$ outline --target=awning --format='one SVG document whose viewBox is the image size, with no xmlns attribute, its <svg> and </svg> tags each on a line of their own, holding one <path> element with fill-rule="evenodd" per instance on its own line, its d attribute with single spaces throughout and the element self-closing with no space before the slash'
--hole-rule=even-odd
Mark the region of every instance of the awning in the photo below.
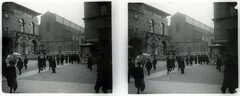
<svg viewBox="0 0 240 96">
<path fill-rule="evenodd" d="M 220 44 L 216 43 L 218 44 L 211 45 L 208 47 L 223 47 L 225 45 Z"/>
<path fill-rule="evenodd" d="M 96 44 L 88 43 L 86 43 L 82 45 L 79 45 L 80 47 L 85 46 L 96 46 Z"/>
</svg>

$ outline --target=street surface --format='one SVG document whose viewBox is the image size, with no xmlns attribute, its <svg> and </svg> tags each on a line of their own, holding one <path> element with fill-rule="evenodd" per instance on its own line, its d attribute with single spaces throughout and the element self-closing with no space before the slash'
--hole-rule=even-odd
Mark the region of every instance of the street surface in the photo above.
<svg viewBox="0 0 240 96">
<path fill-rule="evenodd" d="M 72 64 L 68 63 L 63 65 L 59 64 L 56 69 L 56 73 L 52 73 L 52 72 L 51 68 L 49 71 L 48 63 L 47 62 L 47 67 L 42 72 L 38 73 L 37 61 L 31 60 L 30 60 L 28 64 L 28 68 L 26 71 L 23 67 L 22 72 L 20 76 L 18 70 L 16 67 L 17 74 L 18 88 L 15 92 L 14 90 L 13 93 L 95 93 L 94 86 L 96 81 L 97 75 L 96 69 L 96 65 L 93 66 L 93 70 L 91 71 L 87 68 L 87 64 L 76 64 L 78 63 Z M 9 93 L 9 87 L 7 86 L 7 82 L 5 77 L 3 77 L 2 80 L 2 91 L 5 93 Z M 100 90 L 100 94 L 102 92 L 101 88 Z"/>
<path fill-rule="evenodd" d="M 181 72 L 177 70 L 177 62 L 175 65 L 175 69 L 171 73 L 167 74 L 166 61 L 158 61 L 157 66 L 157 68 L 154 72 L 153 68 L 151 71 L 151 75 L 147 77 L 147 73 L 146 68 L 144 68 L 144 72 L 145 76 L 144 75 L 145 85 L 145 90 L 142 92 L 139 93 L 141 94 L 187 94 L 191 93 L 198 94 L 221 94 L 221 87 L 223 80 L 223 72 L 218 72 L 217 68 L 216 70 L 216 65 L 210 64 L 211 65 L 203 64 L 204 65 L 197 64 L 193 64 L 193 66 L 186 66 L 185 70 L 185 74 L 180 74 Z M 137 89 L 134 84 L 134 80 L 132 77 L 130 83 L 128 83 L 128 90 L 129 94 L 135 94 L 137 93 Z"/>
</svg>

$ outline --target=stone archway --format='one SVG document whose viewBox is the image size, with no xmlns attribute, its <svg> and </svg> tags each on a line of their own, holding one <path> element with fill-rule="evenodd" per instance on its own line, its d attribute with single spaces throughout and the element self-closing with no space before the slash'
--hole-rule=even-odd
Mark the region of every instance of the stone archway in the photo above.
<svg viewBox="0 0 240 96">
<path fill-rule="evenodd" d="M 128 52 L 129 52 L 129 57 L 135 57 L 140 54 L 142 53 L 143 47 L 142 49 L 143 43 L 143 42 L 140 38 L 134 37 L 136 38 L 132 38 L 130 39 L 128 45 L 129 43 L 129 46 L 133 47 L 131 48 L 130 48 Z"/>
<path fill-rule="evenodd" d="M 9 37 L 3 37 L 2 40 L 2 55 L 3 57 L 7 57 L 7 55 L 12 53 L 13 51 L 14 42 L 13 39 L 12 39 Z"/>
</svg>

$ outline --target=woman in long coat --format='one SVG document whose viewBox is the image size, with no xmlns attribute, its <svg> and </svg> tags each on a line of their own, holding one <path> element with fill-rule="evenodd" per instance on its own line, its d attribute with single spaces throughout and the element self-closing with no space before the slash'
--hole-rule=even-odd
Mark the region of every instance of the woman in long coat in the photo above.
<svg viewBox="0 0 240 96">
<path fill-rule="evenodd" d="M 23 67 L 23 63 L 20 57 L 19 60 L 17 62 L 17 66 L 19 71 L 19 75 L 21 75 L 21 71 Z"/>
<path fill-rule="evenodd" d="M 166 63 L 167 71 L 167 75 L 170 71 L 171 72 L 172 65 L 171 67 L 171 61 L 169 57 L 167 57 L 167 65 Z"/>
<path fill-rule="evenodd" d="M 137 89 L 137 94 L 139 94 L 142 82 L 142 81 L 144 78 L 143 68 L 141 67 L 141 63 L 137 63 L 137 67 L 134 68 L 133 75 L 135 82 L 135 86 L 138 90 Z"/>
<path fill-rule="evenodd" d="M 38 56 L 38 66 L 39 72 L 38 72 L 39 74 L 41 70 L 42 71 L 43 64 L 42 63 L 42 58 L 41 60 L 40 56 Z"/>
<path fill-rule="evenodd" d="M 10 88 L 10 93 L 12 93 L 13 85 L 15 81 L 17 76 L 16 73 L 16 68 L 14 66 L 14 62 L 9 62 L 10 64 L 11 65 L 6 68 L 6 75 L 7 83 Z"/>
</svg>

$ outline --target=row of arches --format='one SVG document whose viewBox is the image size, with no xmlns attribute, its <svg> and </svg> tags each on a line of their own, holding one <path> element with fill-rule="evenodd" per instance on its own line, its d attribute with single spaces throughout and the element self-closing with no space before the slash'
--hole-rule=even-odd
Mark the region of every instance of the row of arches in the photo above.
<svg viewBox="0 0 240 96">
<path fill-rule="evenodd" d="M 152 19 L 150 20 L 149 21 L 149 32 L 154 33 L 158 33 L 153 29 L 155 29 L 155 25 L 156 25 Z M 159 26 L 160 30 L 159 28 L 159 34 L 163 34 L 164 36 L 165 32 L 165 28 L 163 27 L 165 27 L 164 23 L 160 23 Z"/>
</svg>

